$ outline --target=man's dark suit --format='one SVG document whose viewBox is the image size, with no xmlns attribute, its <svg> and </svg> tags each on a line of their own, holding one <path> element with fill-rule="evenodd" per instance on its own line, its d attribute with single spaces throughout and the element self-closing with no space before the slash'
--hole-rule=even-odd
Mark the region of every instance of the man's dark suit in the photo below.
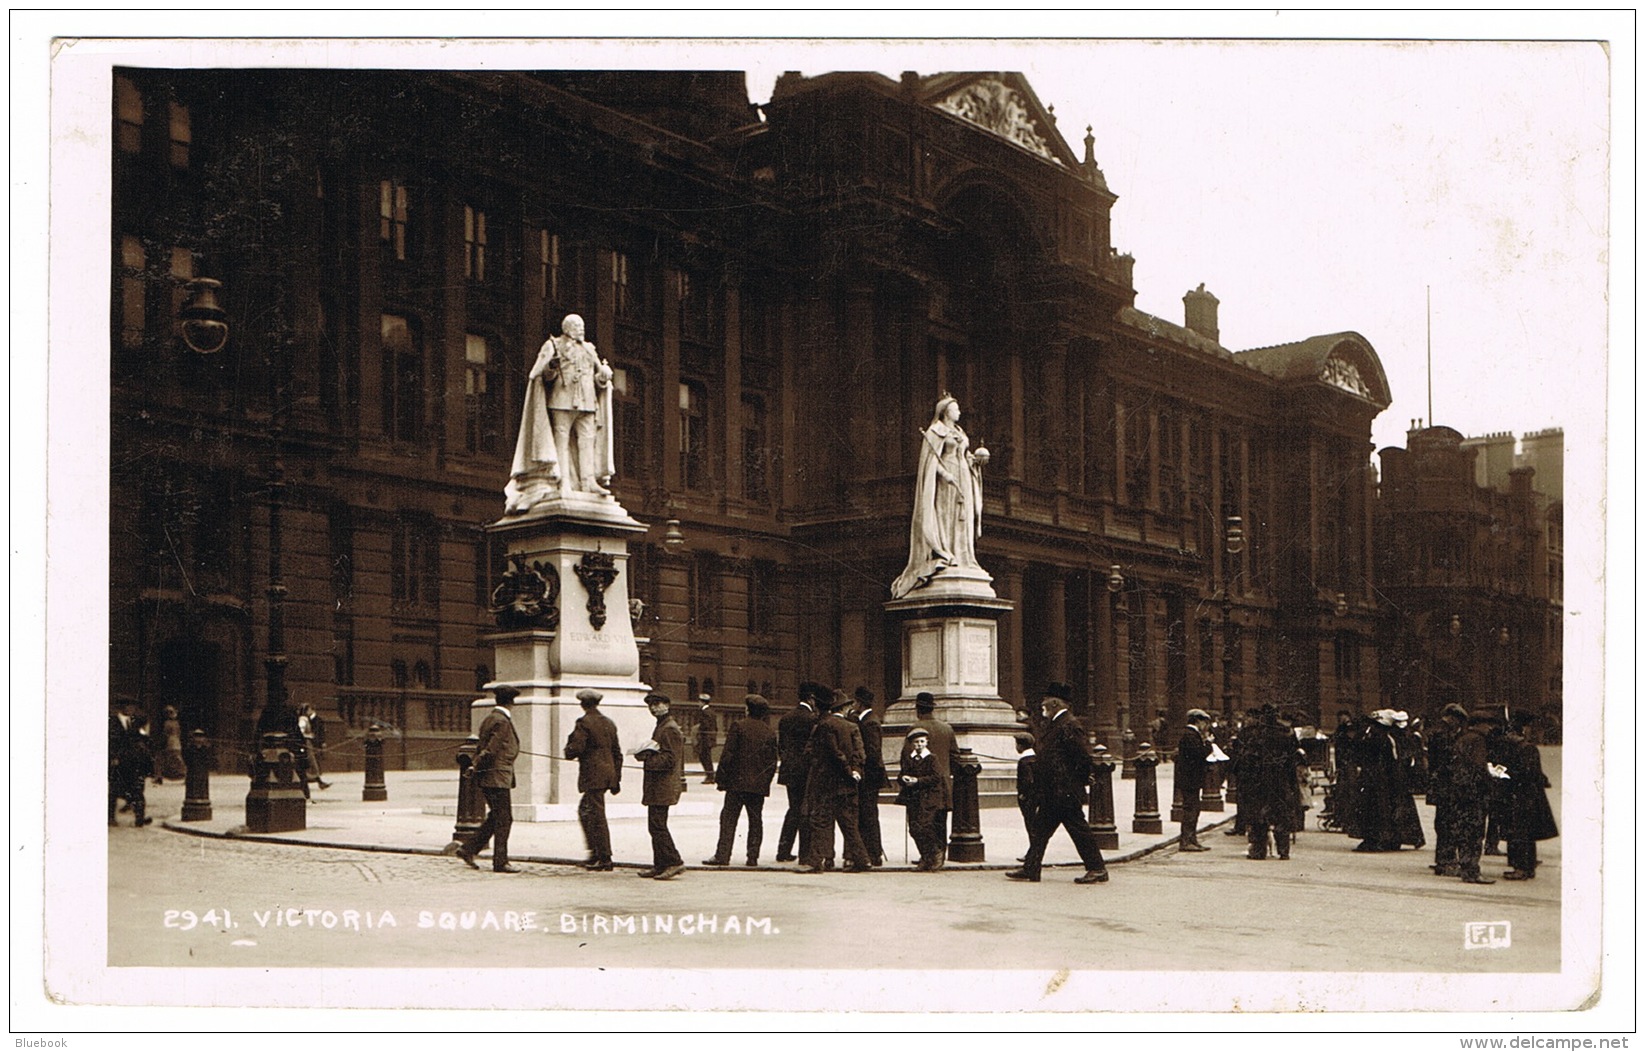
<svg viewBox="0 0 1645 1052">
<path fill-rule="evenodd" d="M 737 823 L 742 812 L 747 811 L 749 827 L 746 858 L 750 865 L 756 864 L 763 840 L 763 809 L 778 762 L 777 736 L 766 719 L 750 715 L 737 720 L 728 730 L 717 773 L 717 787 L 727 795 L 720 815 L 720 835 L 714 858 L 721 863 L 728 863 L 734 844 Z"/>
<path fill-rule="evenodd" d="M 809 764 L 808 746 L 819 716 L 808 700 L 802 702 L 779 720 L 777 735 L 781 766 L 777 781 L 786 788 L 789 802 L 780 834 L 777 855 L 779 861 L 792 860 L 796 834 L 801 857 L 809 857 L 810 826 L 805 820 L 804 804 Z"/>
<path fill-rule="evenodd" d="M 887 782 L 887 774 L 883 756 L 883 734 L 881 721 L 871 708 L 864 708 L 855 718 L 864 751 L 863 777 L 858 789 L 858 822 L 859 830 L 871 860 L 878 864 L 884 854 L 879 816 L 880 792 Z"/>
<path fill-rule="evenodd" d="M 1201 796 L 1205 782 L 1207 762 L 1212 747 L 1208 736 L 1191 723 L 1185 730 L 1179 742 L 1175 761 L 1173 786 L 1181 802 L 1181 824 L 1179 834 L 1179 845 L 1198 845 L 1197 829 L 1200 814 Z"/>
<path fill-rule="evenodd" d="M 1022 872 L 1037 880 L 1048 841 L 1059 827 L 1066 829 L 1089 873 L 1105 873 L 1105 864 L 1094 832 L 1090 829 L 1084 810 L 1092 760 L 1091 748 L 1084 728 L 1072 714 L 1064 710 L 1047 723 L 1036 745 L 1035 779 L 1039 794 L 1039 808 Z"/>
<path fill-rule="evenodd" d="M 605 792 L 620 792 L 622 756 L 616 724 L 595 708 L 589 706 L 577 721 L 566 745 L 565 755 L 579 763 L 578 791 L 582 794 L 578 805 L 578 816 L 587 841 L 592 862 L 601 865 L 612 863 L 612 851 L 605 807 Z"/>
<path fill-rule="evenodd" d="M 512 821 L 511 791 L 516 783 L 513 766 L 519 751 L 519 741 L 509 710 L 503 706 L 495 706 L 483 721 L 478 733 L 479 740 L 471 770 L 476 784 L 481 790 L 487 805 L 487 814 L 482 824 L 464 844 L 459 854 L 469 859 L 478 854 L 489 839 L 493 841 L 492 861 L 494 871 L 508 868 L 508 842 Z"/>
<path fill-rule="evenodd" d="M 806 808 L 811 828 L 810 856 L 801 860 L 805 865 L 820 868 L 833 853 L 833 827 L 837 824 L 844 838 L 845 864 L 852 868 L 866 868 L 871 864 L 857 825 L 857 788 L 864 758 L 861 735 L 855 724 L 839 712 L 832 712 L 817 722 L 810 745 L 811 761 L 807 777 Z"/>
</svg>

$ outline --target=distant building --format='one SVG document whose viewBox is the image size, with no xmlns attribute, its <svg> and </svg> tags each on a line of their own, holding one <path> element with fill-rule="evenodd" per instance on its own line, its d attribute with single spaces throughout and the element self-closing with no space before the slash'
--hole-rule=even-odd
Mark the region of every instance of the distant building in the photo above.
<svg viewBox="0 0 1645 1052">
<path fill-rule="evenodd" d="M 1072 683 L 1079 708 L 1113 749 L 1161 709 L 1243 709 L 1274 699 L 1314 714 L 1380 700 L 1370 427 L 1391 396 L 1374 348 L 1350 330 L 1237 353 L 1220 344 L 1217 298 L 1202 286 L 1185 294 L 1183 325 L 1135 310 L 1132 259 L 1110 243 L 1111 190 L 1088 133 L 1076 153 L 1022 76 L 1008 73 L 783 75 L 768 105 L 751 106 L 741 73 L 121 69 L 113 86 L 111 691 L 178 708 L 222 743 L 246 743 L 265 697 L 270 468 L 281 461 L 286 681 L 350 740 L 376 719 L 396 730 L 390 762 L 445 766 L 491 669 L 489 593 L 502 567 L 480 527 L 499 517 L 527 371 L 541 342 L 573 311 L 616 368 L 617 497 L 651 532 L 634 548 L 628 592 L 642 600 L 642 676 L 678 700 L 709 692 L 724 705 L 753 689 L 786 706 L 803 679 L 900 695 L 900 635 L 881 607 L 906 557 L 917 440 L 943 390 L 958 396 L 972 441 L 990 448 L 980 560 L 1015 609 L 1002 620 L 997 659 L 1006 700 L 1031 702 L 1049 679 Z M 175 323 L 192 277 L 218 278 L 232 330 L 225 350 L 202 356 L 181 346 Z"/>
<path fill-rule="evenodd" d="M 1504 432 L 1466 440 L 1450 427 L 1412 427 L 1405 448 L 1384 448 L 1376 517 L 1378 584 L 1383 596 L 1382 682 L 1389 704 L 1431 719 L 1446 704 L 1501 705 L 1550 715 L 1551 729 L 1560 723 L 1562 662 L 1563 501 L 1538 489 L 1545 470 L 1559 486 L 1562 433 L 1556 430 L 1528 435 L 1527 453 L 1516 455 L 1514 435 Z"/>
</svg>

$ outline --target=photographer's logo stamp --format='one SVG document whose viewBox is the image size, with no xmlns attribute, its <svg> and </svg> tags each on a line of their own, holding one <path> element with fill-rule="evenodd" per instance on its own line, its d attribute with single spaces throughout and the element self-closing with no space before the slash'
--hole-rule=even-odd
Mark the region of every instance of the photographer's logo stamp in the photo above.
<svg viewBox="0 0 1645 1052">
<path fill-rule="evenodd" d="M 1511 947 L 1511 924 L 1507 921 L 1495 922 L 1469 922 L 1464 924 L 1464 950 L 1490 949 L 1505 949 Z"/>
</svg>

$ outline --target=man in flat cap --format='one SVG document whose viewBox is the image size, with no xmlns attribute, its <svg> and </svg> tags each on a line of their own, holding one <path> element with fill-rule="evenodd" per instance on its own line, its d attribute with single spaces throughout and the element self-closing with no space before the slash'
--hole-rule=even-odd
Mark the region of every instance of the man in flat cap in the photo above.
<svg viewBox="0 0 1645 1052">
<path fill-rule="evenodd" d="M 1194 707 L 1185 714 L 1186 726 L 1178 744 L 1174 767 L 1173 788 L 1181 803 L 1181 820 L 1178 843 L 1180 852 L 1201 852 L 1209 849 L 1197 839 L 1201 804 L 1201 795 L 1205 782 L 1207 762 L 1212 750 L 1210 727 L 1212 721 L 1210 713 Z"/>
<path fill-rule="evenodd" d="M 498 873 L 519 873 L 519 869 L 510 864 L 508 857 L 508 840 L 512 822 L 511 791 L 516 783 L 513 765 L 519 751 L 519 737 L 512 722 L 511 707 L 519 692 L 512 686 L 501 684 L 493 687 L 494 706 L 480 726 L 474 762 L 463 771 L 463 776 L 473 778 L 485 799 L 487 814 L 481 825 L 455 852 L 469 868 L 479 868 L 475 857 L 488 841 L 492 841 L 492 870 Z"/>
<path fill-rule="evenodd" d="M 887 773 L 883 755 L 883 737 L 882 722 L 874 710 L 875 694 L 860 685 L 854 693 L 854 704 L 851 717 L 857 726 L 861 737 L 864 753 L 863 778 L 858 791 L 858 827 L 873 866 L 885 864 L 879 814 L 880 792 L 887 782 Z"/>
<path fill-rule="evenodd" d="M 778 782 L 787 789 L 788 807 L 783 820 L 776 857 L 777 862 L 795 861 L 794 846 L 798 837 L 799 857 L 809 857 L 810 826 L 805 817 L 804 805 L 809 767 L 809 743 L 819 717 L 816 707 L 817 694 L 822 689 L 815 683 L 806 682 L 799 686 L 797 706 L 779 720 L 777 733 L 780 764 Z"/>
<path fill-rule="evenodd" d="M 1450 793 L 1454 808 L 1458 875 L 1464 883 L 1491 884 L 1495 881 L 1482 875 L 1480 869 L 1487 812 L 1493 782 L 1506 774 L 1506 770 L 1494 769 L 1489 757 L 1491 751 L 1502 734 L 1504 720 L 1501 709 L 1485 707 L 1473 709 L 1463 732 L 1457 737 L 1450 767 Z"/>
<path fill-rule="evenodd" d="M 935 715 L 936 701 L 930 692 L 919 692 L 916 697 L 916 719 L 913 726 L 927 730 L 929 748 L 934 757 L 941 787 L 940 807 L 936 822 L 937 838 L 940 848 L 938 858 L 928 867 L 939 871 L 946 863 L 949 815 L 953 808 L 953 779 L 957 770 L 958 750 L 955 733 L 949 724 Z M 905 741 L 904 754 L 909 749 Z"/>
<path fill-rule="evenodd" d="M 831 691 L 827 704 L 829 710 L 819 721 L 813 733 L 810 748 L 811 762 L 808 774 L 805 805 L 811 827 L 810 856 L 802 858 L 801 873 L 822 873 L 833 853 L 835 825 L 843 835 L 845 860 L 842 869 L 846 872 L 862 872 L 871 867 L 857 824 L 857 792 L 861 782 L 864 754 L 859 730 L 846 714 L 852 699 L 842 691 Z"/>
<path fill-rule="evenodd" d="M 608 871 L 613 869 L 612 851 L 605 805 L 605 793 L 619 794 L 623 758 L 616 724 L 597 709 L 603 695 L 591 689 L 584 689 L 575 695 L 585 711 L 577 720 L 565 747 L 565 756 L 579 764 L 578 789 L 581 794 L 577 813 L 589 848 L 589 858 L 585 865 L 589 870 Z"/>
<path fill-rule="evenodd" d="M 763 810 L 778 763 L 777 733 L 769 725 L 769 704 L 762 695 L 750 693 L 744 699 L 746 715 L 733 723 L 727 733 L 717 775 L 717 786 L 725 795 L 720 817 L 720 835 L 715 854 L 703 863 L 712 866 L 726 866 L 730 863 L 739 816 L 744 812 L 748 814 L 747 866 L 756 867 L 763 839 Z"/>
<path fill-rule="evenodd" d="M 667 880 L 684 873 L 685 867 L 668 828 L 669 809 L 678 802 L 684 787 L 684 736 L 678 724 L 670 715 L 671 701 L 666 695 L 655 693 L 646 696 L 647 707 L 656 722 L 652 738 L 635 749 L 635 755 L 644 768 L 641 801 L 648 809 L 647 829 L 653 845 L 653 866 L 639 871 L 638 876 Z"/>
<path fill-rule="evenodd" d="M 1090 828 L 1084 810 L 1093 759 L 1087 732 L 1068 708 L 1072 692 L 1064 683 L 1049 684 L 1041 702 L 1046 724 L 1038 742 L 1036 778 L 1040 796 L 1036 824 L 1022 868 L 1007 873 L 1007 878 L 1038 883 L 1044 854 L 1050 838 L 1060 826 L 1067 831 L 1087 870 L 1074 881 L 1078 884 L 1106 883 L 1109 878 L 1095 833 Z"/>
</svg>

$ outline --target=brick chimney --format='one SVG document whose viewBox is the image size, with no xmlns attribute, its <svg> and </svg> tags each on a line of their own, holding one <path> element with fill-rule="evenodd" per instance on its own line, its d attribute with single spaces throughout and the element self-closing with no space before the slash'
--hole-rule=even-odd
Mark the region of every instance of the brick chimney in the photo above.
<svg viewBox="0 0 1645 1052">
<path fill-rule="evenodd" d="M 1217 313 L 1219 302 L 1217 298 L 1205 289 L 1205 284 L 1201 283 L 1198 288 L 1185 293 L 1183 300 L 1185 307 L 1185 327 L 1190 330 L 1213 341 L 1219 341 L 1219 334 Z"/>
</svg>

